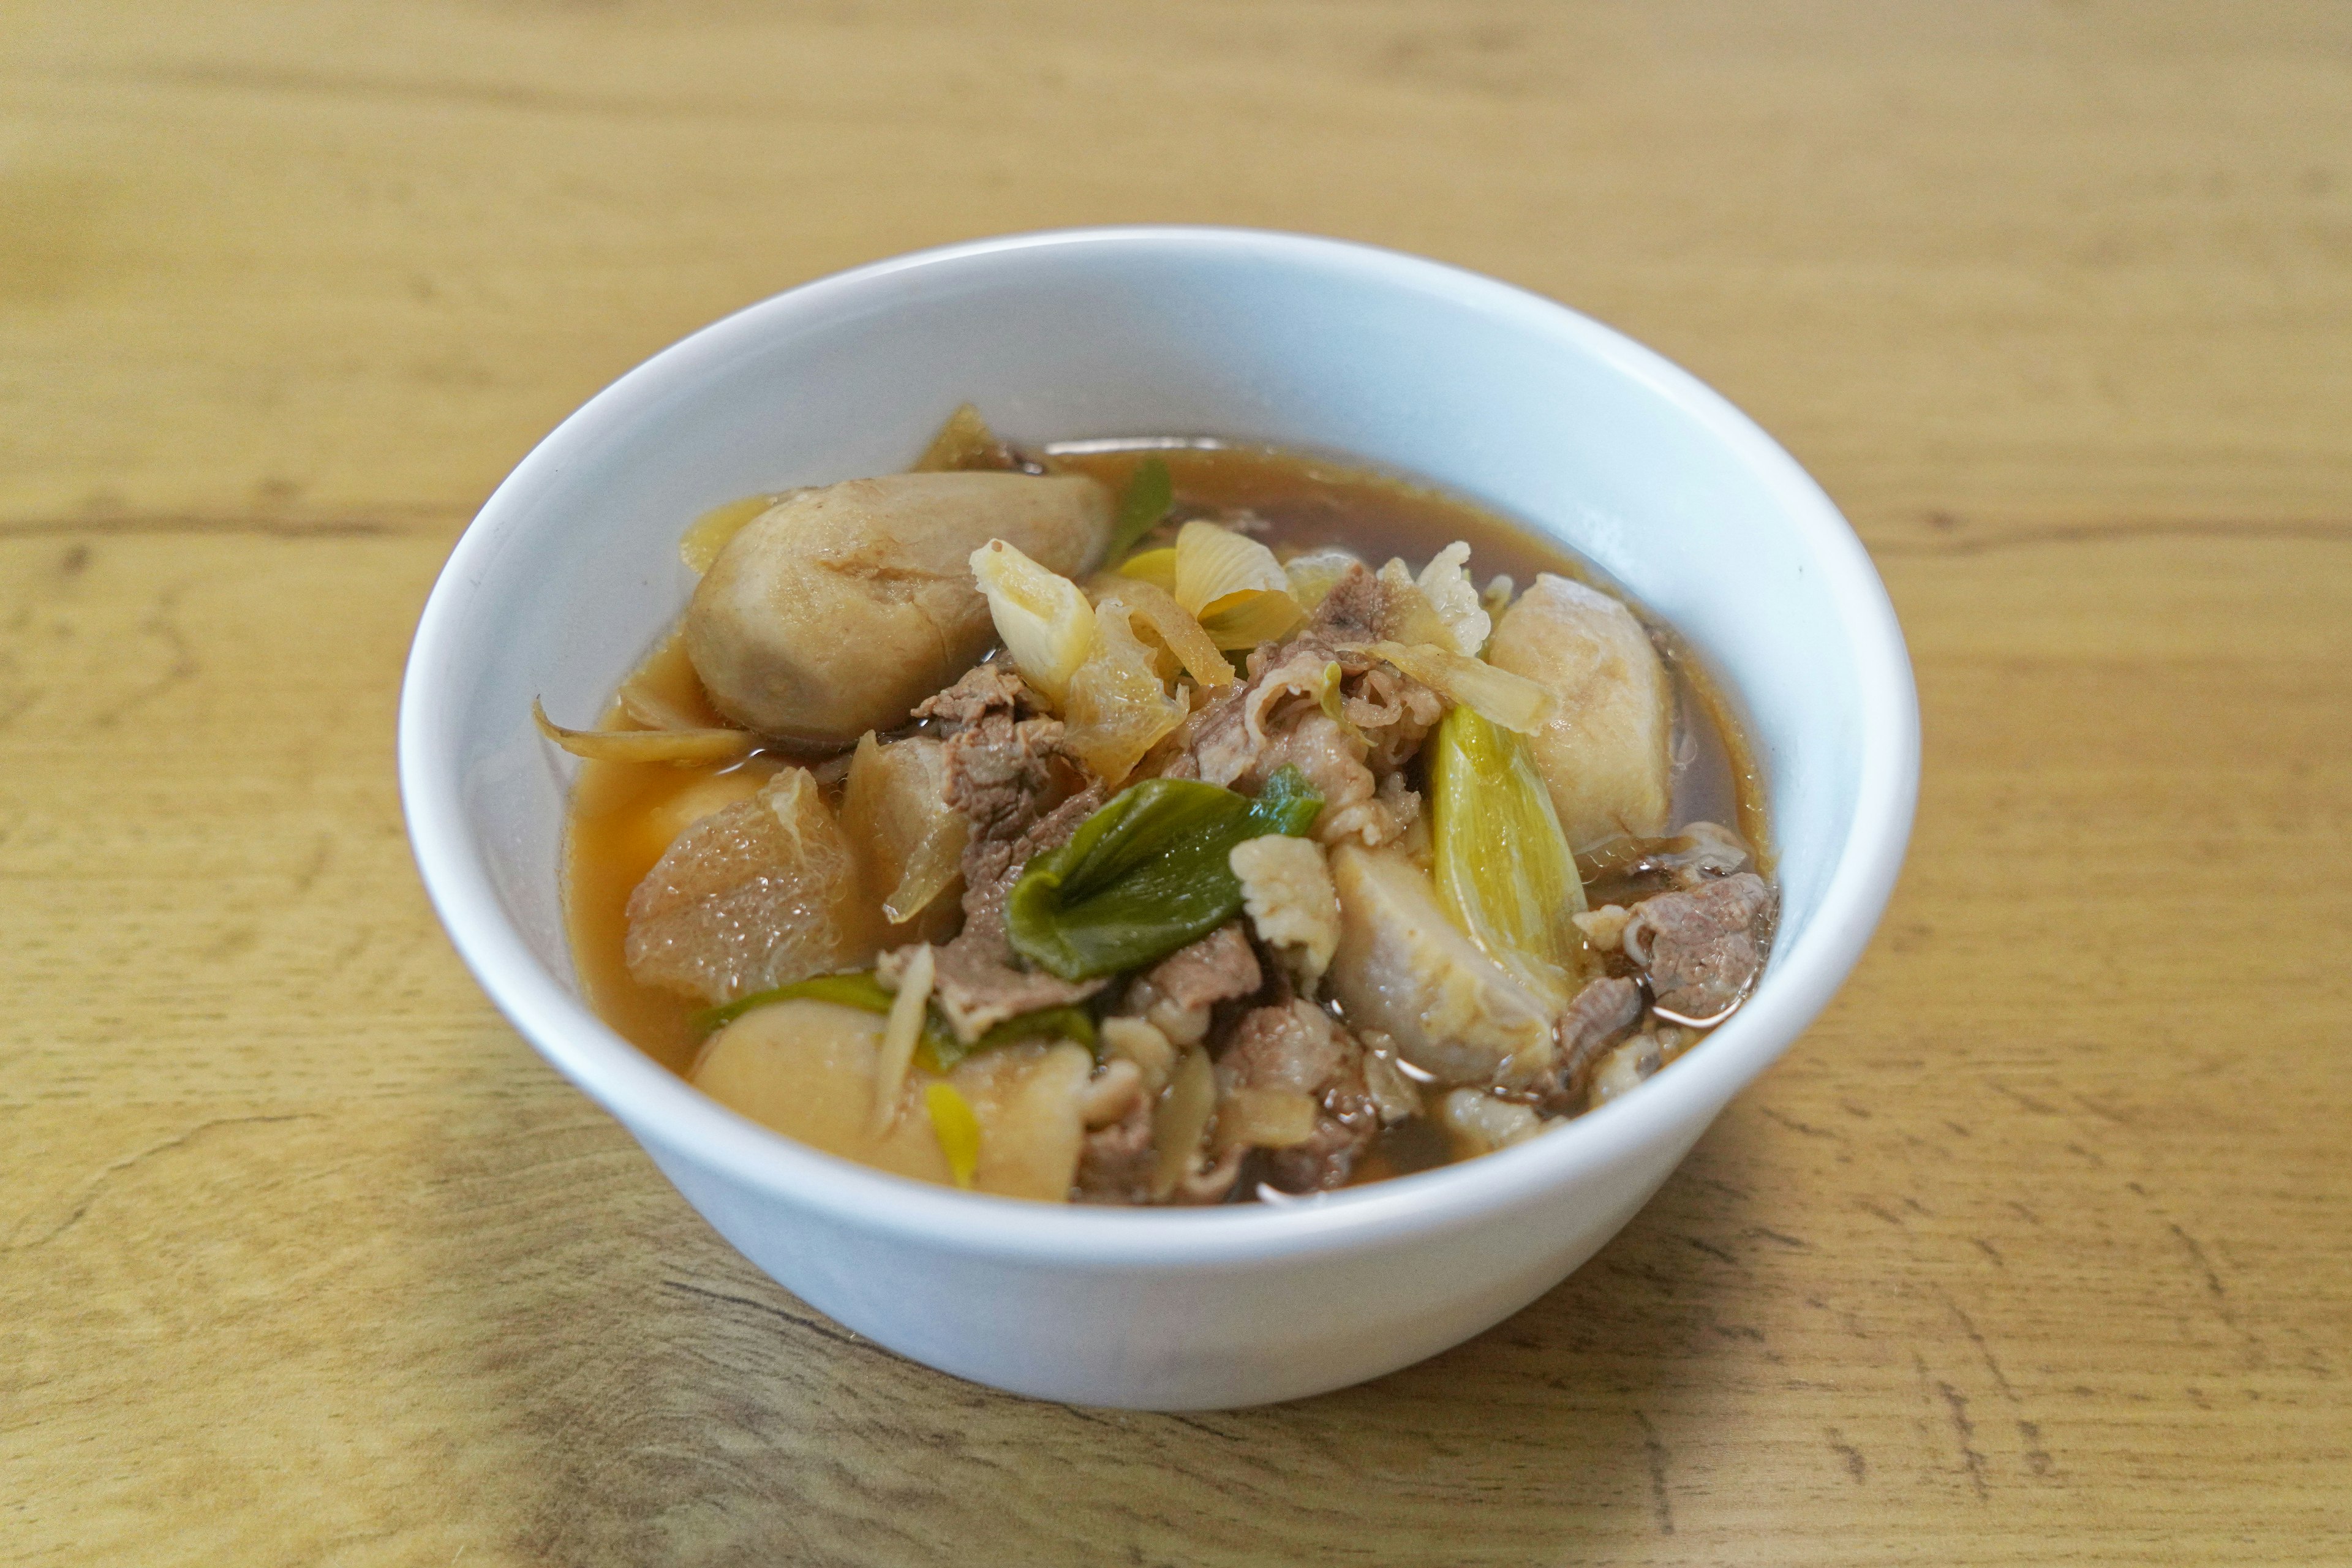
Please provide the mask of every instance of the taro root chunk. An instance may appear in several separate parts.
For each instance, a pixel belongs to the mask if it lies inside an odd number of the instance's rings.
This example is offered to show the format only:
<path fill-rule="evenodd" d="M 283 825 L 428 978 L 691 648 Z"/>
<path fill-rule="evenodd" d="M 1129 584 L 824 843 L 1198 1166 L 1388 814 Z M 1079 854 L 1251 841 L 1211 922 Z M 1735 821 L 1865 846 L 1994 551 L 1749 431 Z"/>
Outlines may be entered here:
<path fill-rule="evenodd" d="M 996 639 L 992 620 L 968 563 L 972 551 L 1000 537 L 1052 571 L 1076 577 L 1095 567 L 1106 544 L 1112 506 L 1108 489 L 1085 477 L 954 472 L 906 474 L 849 481 L 791 494 L 733 535 L 693 595 L 685 624 L 686 649 L 711 700 L 724 714 L 755 731 L 812 746 L 847 747 L 867 730 L 887 731 L 905 722 L 917 704 L 958 679 Z"/>
<path fill-rule="evenodd" d="M 1401 854 L 1346 845 L 1333 850 L 1330 864 L 1340 909 L 1340 934 L 1326 981 L 1354 1030 L 1380 1030 L 1393 1038 L 1400 1057 L 1444 1083 L 1531 1083 L 1550 1065 L 1554 1051 L 1552 1009 L 1482 951 L 1444 914 L 1428 877 Z"/>
<path fill-rule="evenodd" d="M 1490 663 L 1544 685 L 1557 699 L 1553 711 L 1529 740 L 1570 847 L 1580 852 L 1620 836 L 1655 837 L 1664 831 L 1670 805 L 1673 694 L 1670 679 L 1644 628 L 1622 602 L 1578 583 L 1546 573 L 1505 613 L 1486 652 Z"/>

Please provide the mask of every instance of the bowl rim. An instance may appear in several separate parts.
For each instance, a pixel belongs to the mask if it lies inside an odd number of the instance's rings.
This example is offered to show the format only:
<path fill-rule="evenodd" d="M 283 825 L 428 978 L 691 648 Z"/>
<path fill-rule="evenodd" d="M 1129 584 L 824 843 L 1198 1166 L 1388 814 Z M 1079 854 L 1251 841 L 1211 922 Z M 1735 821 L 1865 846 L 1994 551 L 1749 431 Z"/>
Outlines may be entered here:
<path fill-rule="evenodd" d="M 1664 357 L 1567 306 L 1500 280 L 1424 258 L 1349 241 L 1258 229 L 1163 225 L 1045 230 L 945 245 L 866 264 L 793 287 L 723 317 L 655 354 L 597 393 L 534 447 L 495 489 L 458 539 L 421 613 L 403 682 L 397 727 L 398 776 L 411 844 L 427 895 L 460 956 L 496 1006 L 550 1063 L 657 1154 L 685 1160 L 848 1229 L 888 1236 L 953 1255 L 1128 1270 L 1255 1263 L 1348 1251 L 1511 1209 L 1708 1121 L 1798 1037 L 1853 968 L 1893 892 L 1916 808 L 1919 752 L 1917 699 L 1906 644 L 1885 589 L 1858 537 L 1812 477 L 1741 410 Z M 480 574 L 535 493 L 647 409 L 661 406 L 768 332 L 893 293 L 922 273 L 1078 248 L 1316 270 L 1465 308 L 1594 357 L 1676 407 L 1727 447 L 1771 495 L 1819 568 L 1856 653 L 1862 733 L 1853 818 L 1800 952 L 1775 966 L 1741 1011 L 1669 1071 L 1541 1138 L 1482 1158 L 1296 1203 L 1148 1212 L 1051 1204 L 965 1193 L 881 1172 L 798 1142 L 725 1109 L 628 1043 L 542 968 L 508 917 L 465 823 L 457 730 L 442 694 L 457 689 L 454 652 Z"/>

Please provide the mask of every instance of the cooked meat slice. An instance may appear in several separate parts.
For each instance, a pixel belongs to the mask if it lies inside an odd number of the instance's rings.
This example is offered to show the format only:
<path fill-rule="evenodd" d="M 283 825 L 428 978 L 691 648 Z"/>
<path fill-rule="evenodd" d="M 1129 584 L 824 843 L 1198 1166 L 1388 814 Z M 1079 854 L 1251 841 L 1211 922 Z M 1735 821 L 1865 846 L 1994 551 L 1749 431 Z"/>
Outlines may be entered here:
<path fill-rule="evenodd" d="M 1375 641 L 1386 635 L 1387 593 L 1374 571 L 1360 563 L 1345 572 L 1326 594 L 1299 636 L 1303 638 L 1311 637 L 1326 645 Z"/>
<path fill-rule="evenodd" d="M 1141 1205 L 1149 1202 L 1158 1156 L 1153 1140 L 1152 1105 L 1149 1099 L 1138 1096 L 1121 1119 L 1088 1131 L 1083 1143 L 1073 1194 L 1074 1202 L 1108 1205 Z"/>
<path fill-rule="evenodd" d="M 1584 1107 L 1594 1063 L 1640 1022 L 1643 1006 L 1642 989 L 1636 982 L 1620 976 L 1592 980 L 1573 997 L 1556 1028 L 1558 1054 L 1552 1070 L 1538 1087 L 1542 1108 L 1556 1114 L 1573 1114 Z"/>
<path fill-rule="evenodd" d="M 1773 901 L 1769 887 L 1753 872 L 1706 881 L 1688 890 L 1660 894 L 1638 903 L 1624 928 L 1622 942 L 1626 955 L 1646 971 L 1656 1006 L 1692 1022 L 1714 1018 L 1735 1005 L 1752 985 L 1763 965 Z"/>
<path fill-rule="evenodd" d="M 1008 659 L 996 659 L 974 665 L 953 685 L 935 694 L 914 709 L 914 718 L 940 721 L 951 726 L 969 726 L 992 711 L 1018 718 L 1039 717 L 1045 710 Z"/>
<path fill-rule="evenodd" d="M 1325 800 L 1314 833 L 1325 844 L 1353 840 L 1372 847 L 1396 840 L 1418 815 L 1419 800 L 1400 782 L 1385 794 L 1376 793 L 1414 753 L 1444 709 L 1437 694 L 1373 658 L 1360 644 L 1377 636 L 1384 589 L 1369 571 L 1358 565 L 1343 577 L 1306 627 L 1285 644 L 1263 646 L 1249 657 L 1250 679 L 1219 692 L 1175 731 L 1176 752 L 1162 772 L 1252 791 L 1286 765 L 1296 765 Z M 1336 694 L 1339 718 L 1325 710 L 1326 696 Z M 1339 672 L 1336 693 L 1328 689 L 1333 667 Z"/>
<path fill-rule="evenodd" d="M 1378 1112 L 1365 1086 L 1360 1044 L 1326 1014 L 1306 1001 L 1295 999 L 1286 1005 L 1256 1008 L 1242 1016 L 1216 1067 L 1222 1093 L 1286 1094 L 1307 1097 L 1315 1106 L 1311 1129 L 1303 1141 L 1260 1150 L 1258 1167 L 1265 1181 L 1280 1190 L 1298 1193 L 1341 1186 L 1379 1125 Z"/>
<path fill-rule="evenodd" d="M 1254 994 L 1264 984 L 1260 966 L 1238 920 L 1223 926 L 1180 950 L 1152 968 L 1147 976 L 1160 994 L 1180 1008 L 1205 1007 Z"/>
<path fill-rule="evenodd" d="M 1003 873 L 1009 844 L 1034 823 L 1059 792 L 1061 777 L 1055 766 L 1065 735 L 1060 721 L 1044 718 L 1015 721 L 1003 711 L 991 711 L 945 742 L 945 803 L 964 816 L 971 830 L 963 870 L 969 886 Z"/>
<path fill-rule="evenodd" d="M 933 996 L 960 1039 L 969 1043 L 996 1025 L 1021 1014 L 1079 1002 L 1099 992 L 1108 981 L 1066 982 L 1045 971 L 1022 969 L 1013 952 L 1006 927 L 1005 906 L 1012 884 L 1031 858 L 1065 842 L 1087 816 L 1102 805 L 1099 788 L 1091 788 L 1064 802 L 1009 843 L 1000 838 L 976 839 L 965 851 L 965 923 L 958 936 L 937 950 Z M 895 971 L 913 950 L 905 947 L 885 957 L 885 970 Z"/>
<path fill-rule="evenodd" d="M 1220 1085 L 1223 1089 L 1284 1089 L 1316 1096 L 1339 1077 L 1358 1046 L 1327 1015 L 1301 999 L 1288 1004 L 1252 1009 L 1238 1021 L 1217 1064 Z"/>

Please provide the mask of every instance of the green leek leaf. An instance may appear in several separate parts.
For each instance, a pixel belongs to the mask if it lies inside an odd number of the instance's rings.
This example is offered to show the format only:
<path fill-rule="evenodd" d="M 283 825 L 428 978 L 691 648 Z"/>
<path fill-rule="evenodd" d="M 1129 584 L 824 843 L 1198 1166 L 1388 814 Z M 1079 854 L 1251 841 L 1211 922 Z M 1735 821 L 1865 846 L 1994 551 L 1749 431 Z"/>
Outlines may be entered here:
<path fill-rule="evenodd" d="M 715 1031 L 747 1013 L 778 1002 L 799 999 L 818 1000 L 887 1016 L 892 1005 L 894 994 L 883 987 L 871 971 L 821 975 L 746 995 L 735 1001 L 696 1013 L 689 1021 L 696 1029 L 707 1033 Z"/>
<path fill-rule="evenodd" d="M 1321 809 L 1321 798 L 1295 766 L 1286 766 L 1269 779 L 1255 800 L 1201 781 L 1152 778 L 1127 789 L 1083 822 L 1068 842 L 1029 861 L 1011 889 L 1006 912 L 1012 944 L 1023 957 L 1066 980 L 1082 980 L 1140 967 L 1176 951 L 1232 919 L 1242 906 L 1242 889 L 1227 861 L 1234 845 L 1265 834 L 1303 835 Z"/>
<path fill-rule="evenodd" d="M 1078 1006 L 1060 1005 L 1019 1015 L 992 1027 L 970 1046 L 961 1042 L 934 1008 L 929 1013 L 914 1060 L 928 1070 L 942 1074 L 972 1052 L 1030 1038 L 1045 1037 L 1068 1038 L 1094 1049 L 1097 1040 L 1095 1019 Z M 895 994 L 881 985 L 873 971 L 823 975 L 751 994 L 693 1015 L 691 1022 L 698 1031 L 713 1032 L 756 1008 L 791 1000 L 816 1000 L 887 1016 Z"/>
<path fill-rule="evenodd" d="M 978 1040 L 966 1047 L 946 1028 L 926 1033 L 914 1059 L 929 1071 L 945 1074 L 965 1057 L 975 1052 L 1031 1038 L 1066 1038 L 1094 1049 L 1097 1044 L 1097 1027 L 1092 1015 L 1077 1005 L 1058 1005 L 1019 1015 L 983 1032 Z"/>
<path fill-rule="evenodd" d="M 1172 479 L 1165 461 L 1157 456 L 1147 458 L 1136 468 L 1123 496 L 1105 561 L 1116 565 L 1166 516 L 1173 500 Z"/>

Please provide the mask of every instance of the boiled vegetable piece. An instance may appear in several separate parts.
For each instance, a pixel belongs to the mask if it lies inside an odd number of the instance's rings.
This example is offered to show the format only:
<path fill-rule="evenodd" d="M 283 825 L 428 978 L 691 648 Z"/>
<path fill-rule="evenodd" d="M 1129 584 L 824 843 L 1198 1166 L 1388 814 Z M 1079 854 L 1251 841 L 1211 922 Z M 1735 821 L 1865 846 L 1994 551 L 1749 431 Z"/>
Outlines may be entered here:
<path fill-rule="evenodd" d="M 956 911 L 950 891 L 960 887 L 960 858 L 969 837 L 969 823 L 943 801 L 947 776 L 944 745 L 936 740 L 918 735 L 883 744 L 870 732 L 860 740 L 849 770 L 842 803 L 841 824 L 862 859 L 872 889 L 881 895 L 884 918 L 903 925 L 928 912 L 934 917 L 925 926 L 952 919 Z"/>
<path fill-rule="evenodd" d="M 1587 908 L 1576 865 L 1524 740 L 1463 706 L 1448 711 L 1425 755 L 1432 819 L 1433 874 L 1441 904 L 1484 952 L 1555 1006 L 1564 1005 L 1591 966 L 1586 941 L 1571 918 Z"/>
<path fill-rule="evenodd" d="M 1644 628 L 1622 602 L 1583 584 L 1546 573 L 1506 612 L 1486 652 L 1490 663 L 1543 684 L 1557 699 L 1550 714 L 1531 734 L 1533 752 L 1571 847 L 1580 851 L 1622 835 L 1654 837 L 1664 830 L 1670 805 L 1673 695 L 1670 679 Z"/>
<path fill-rule="evenodd" d="M 1125 781 L 1139 761 L 1185 718 L 1187 702 L 1168 691 L 1159 675 L 1155 651 L 1138 636 L 1130 609 L 1120 600 L 1106 597 L 1094 615 L 1093 641 L 1086 658 L 1071 675 L 1062 703 L 1066 744 L 1097 776 L 1114 786 Z"/>
<path fill-rule="evenodd" d="M 898 475 L 848 481 L 793 494 L 744 527 L 727 543 L 696 589 L 686 620 L 687 651 L 717 707 L 751 729 L 809 745 L 847 747 L 867 730 L 886 731 L 904 722 L 917 703 L 952 682 L 990 647 L 995 631 L 968 562 L 973 549 L 1001 537 L 1048 569 L 1067 576 L 1090 571 L 1101 557 L 1110 524 L 1110 498 L 1104 487 L 1087 477 L 953 472 Z"/>
<path fill-rule="evenodd" d="M 973 1186 L 982 1146 L 982 1128 L 971 1104 L 953 1086 L 944 1081 L 935 1081 L 926 1086 L 925 1101 L 940 1146 L 949 1163 L 951 1179 L 957 1186 L 969 1189 Z"/>
<path fill-rule="evenodd" d="M 863 889 L 852 848 L 807 770 L 788 767 L 753 796 L 711 814 L 682 834 L 630 895 L 625 960 L 635 978 L 715 1004 L 871 962 L 882 932 L 877 914 Z"/>
<path fill-rule="evenodd" d="M 573 730 L 553 724 L 536 698 L 532 705 L 532 717 L 542 736 L 572 754 L 593 761 L 667 763 L 686 765 L 733 761 L 748 755 L 757 744 L 757 737 L 738 728 L 701 729 Z"/>
<path fill-rule="evenodd" d="M 1340 909 L 1340 935 L 1325 984 L 1354 1031 L 1380 1030 L 1392 1037 L 1402 1058 L 1446 1084 L 1523 1083 L 1533 1081 L 1552 1060 L 1554 1010 L 1542 995 L 1524 984 L 1477 947 L 1444 912 L 1429 878 L 1401 853 L 1343 845 L 1331 851 L 1330 864 Z"/>
<path fill-rule="evenodd" d="M 926 1103 L 931 1085 L 947 1083 L 969 1107 L 981 1136 L 971 1184 L 977 1191 L 1058 1202 L 1065 1200 L 1075 1173 L 1083 1131 L 1079 1107 L 1092 1062 L 1087 1051 L 1075 1045 L 1032 1042 L 973 1056 L 943 1078 L 921 1072 L 908 1074 L 899 1112 L 879 1135 L 875 1131 L 873 1088 L 884 1019 L 870 1012 L 819 1001 L 793 1000 L 750 1012 L 711 1038 L 688 1076 L 698 1087 L 740 1114 L 820 1150 L 907 1176 L 950 1184 L 955 1177 Z"/>
<path fill-rule="evenodd" d="M 1139 464 L 1120 499 L 1118 516 L 1106 558 L 1115 563 L 1120 562 L 1166 515 L 1173 500 L 1172 480 L 1165 460 L 1152 456 Z"/>
<path fill-rule="evenodd" d="M 1063 979 L 1076 982 L 1154 963 L 1223 924 L 1241 910 L 1244 894 L 1228 861 L 1234 846 L 1268 833 L 1303 834 L 1320 810 L 1321 799 L 1295 767 L 1286 766 L 1269 779 L 1255 800 L 1201 781 L 1151 778 L 1124 791 L 1082 823 L 1066 845 L 1033 858 L 1018 878 L 1007 900 L 1008 930 L 1016 952 Z"/>
<path fill-rule="evenodd" d="M 1066 1039 L 1093 1049 L 1097 1029 L 1092 1016 L 1078 1006 L 1056 1006 L 1016 1016 L 992 1027 L 970 1045 L 962 1044 L 933 1008 L 927 1016 L 912 1059 L 928 1071 L 943 1073 L 972 1053 L 1024 1041 Z M 718 1030 L 756 1009 L 788 1002 L 813 999 L 887 1017 L 898 999 L 869 970 L 821 975 L 748 995 L 734 1002 L 695 1014 L 692 1023 L 704 1031 Z"/>
<path fill-rule="evenodd" d="M 1063 703 L 1071 677 L 1088 654 L 1094 641 L 1096 615 L 1092 604 L 1071 578 L 1045 566 L 999 537 L 972 551 L 969 566 L 985 598 L 993 627 L 1024 680 L 1057 707 Z"/>

